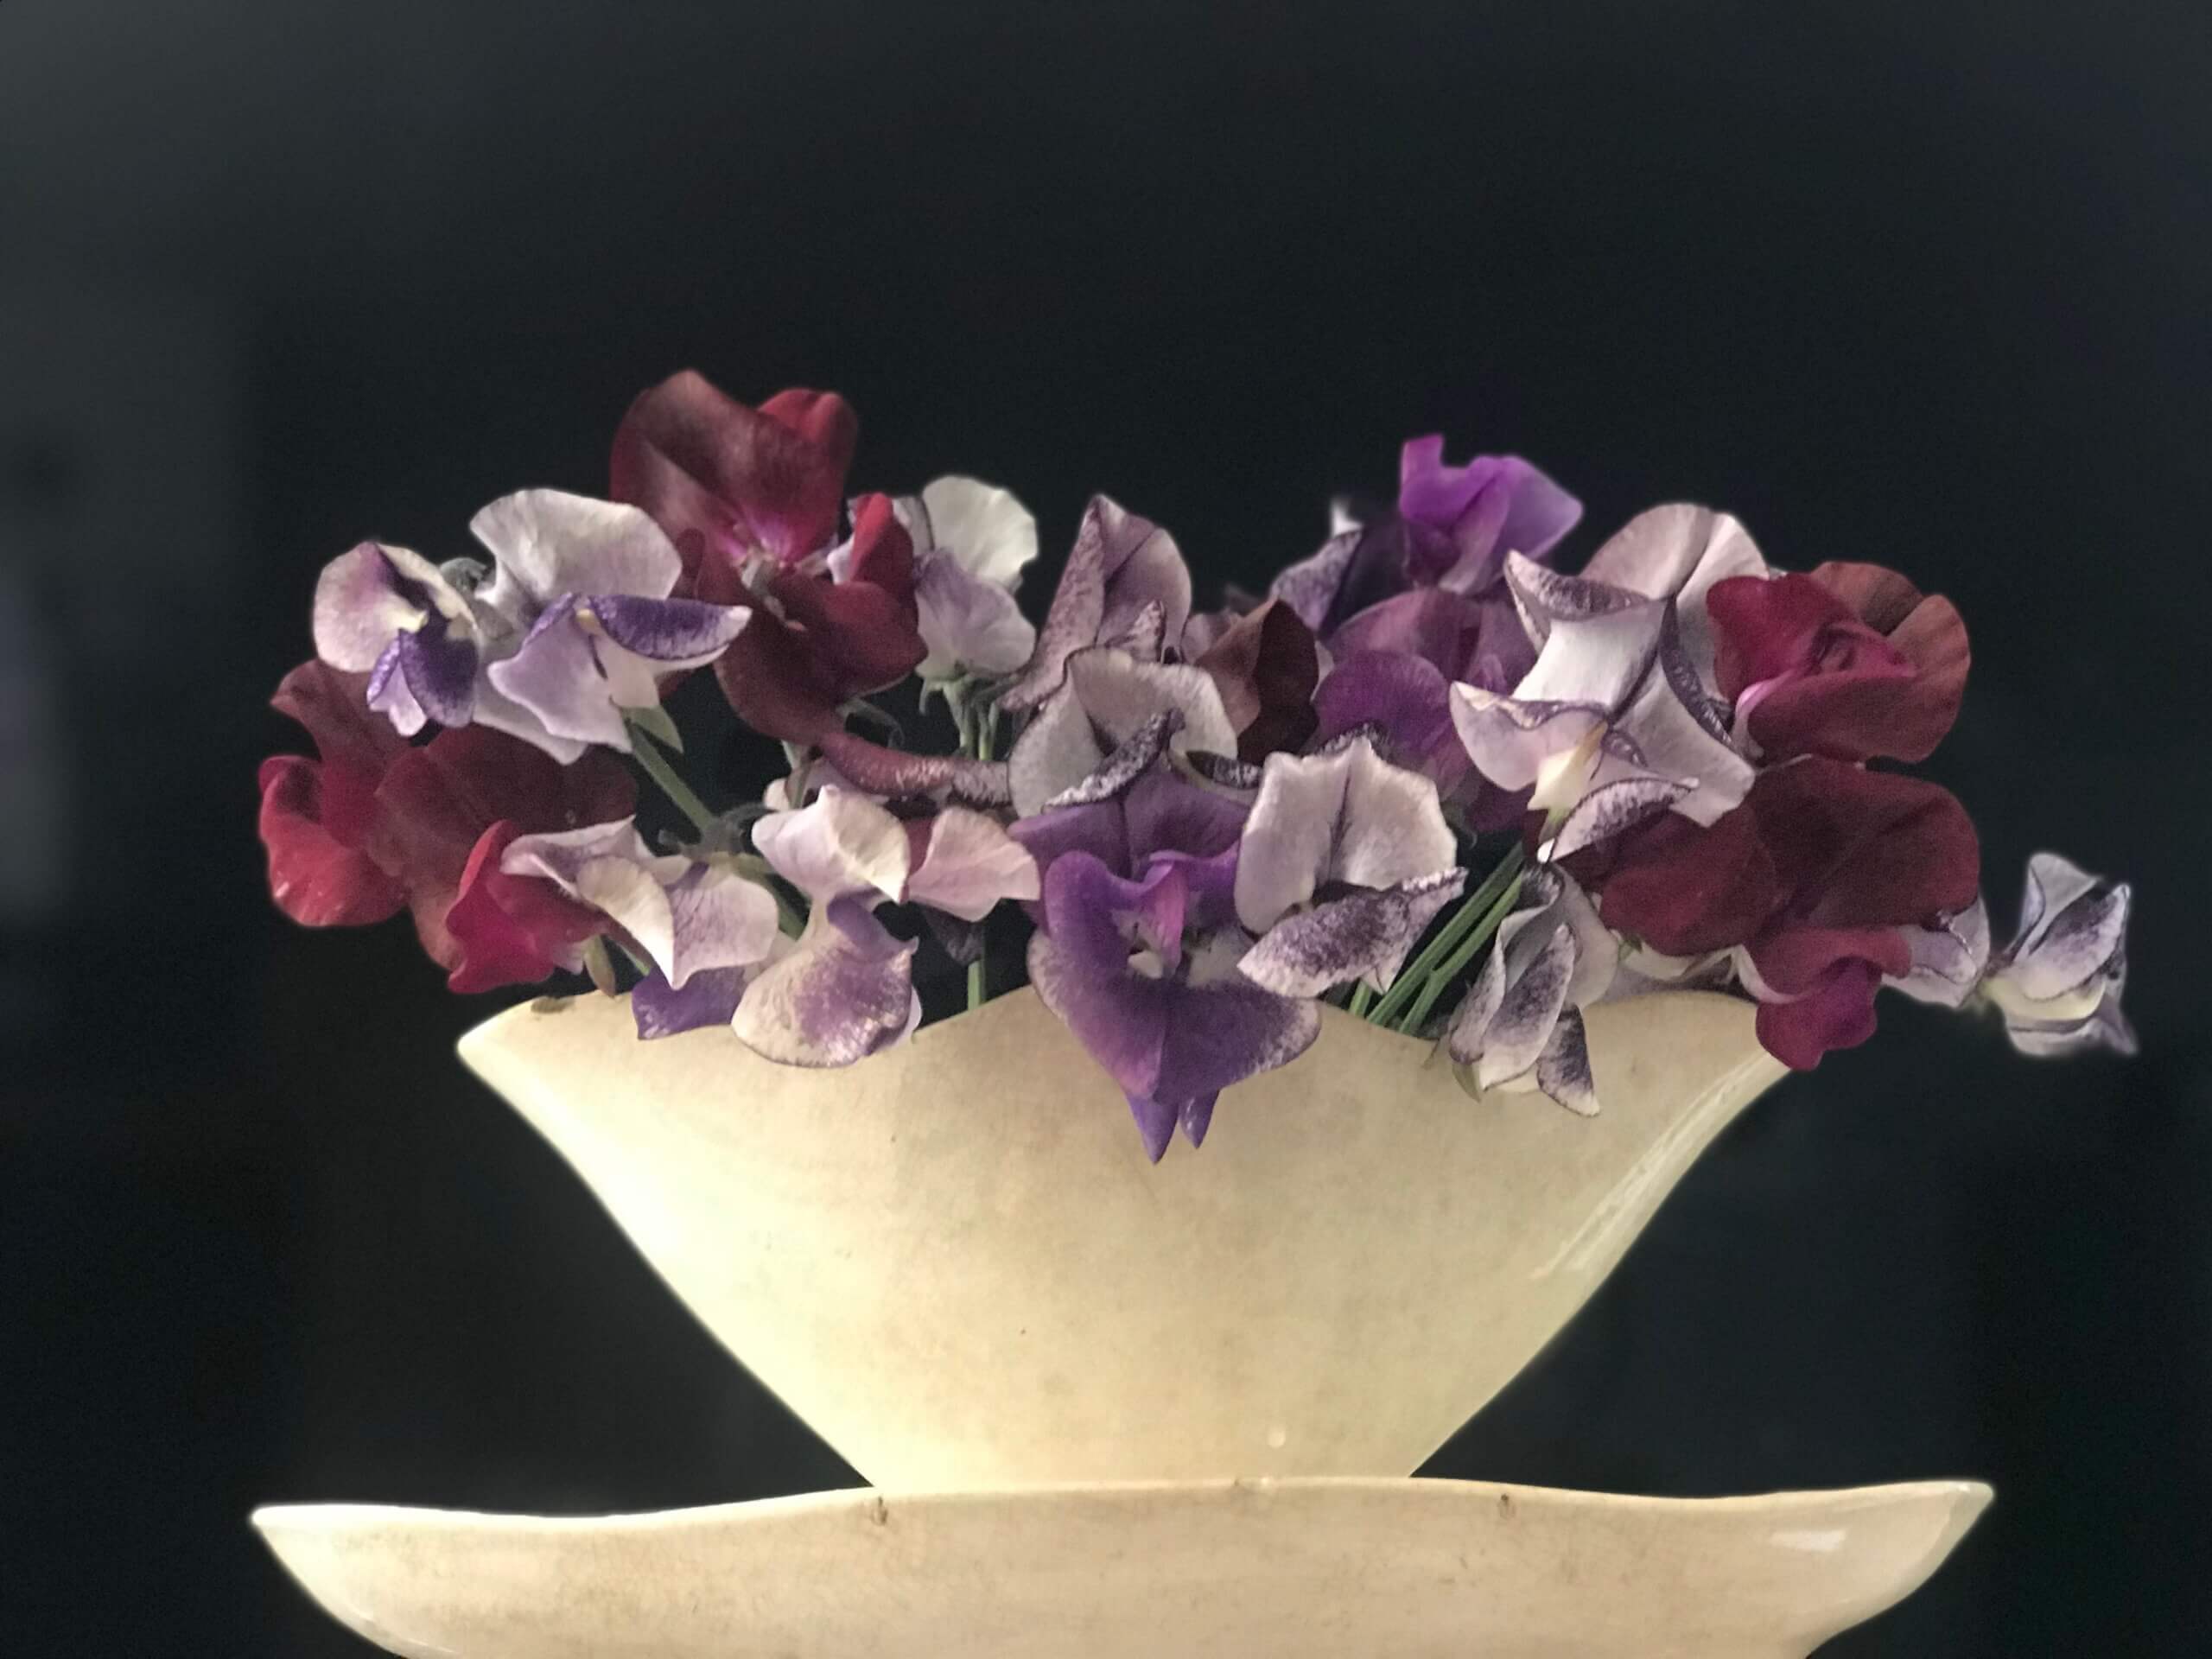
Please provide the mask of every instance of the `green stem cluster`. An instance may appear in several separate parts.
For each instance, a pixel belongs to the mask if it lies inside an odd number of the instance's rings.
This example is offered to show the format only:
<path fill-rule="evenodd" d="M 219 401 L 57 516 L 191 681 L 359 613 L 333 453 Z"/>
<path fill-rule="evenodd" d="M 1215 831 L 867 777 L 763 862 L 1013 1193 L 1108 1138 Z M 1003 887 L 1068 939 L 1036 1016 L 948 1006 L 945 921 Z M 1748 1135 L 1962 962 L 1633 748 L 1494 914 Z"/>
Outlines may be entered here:
<path fill-rule="evenodd" d="M 1493 870 L 1463 901 L 1442 929 L 1436 933 L 1363 1014 L 1370 1022 L 1410 1033 L 1419 1031 L 1444 991 L 1495 933 L 1519 895 L 1526 857 L 1525 849 L 1517 842 Z M 1351 1011 L 1363 1013 L 1361 992 L 1355 992 Z"/>

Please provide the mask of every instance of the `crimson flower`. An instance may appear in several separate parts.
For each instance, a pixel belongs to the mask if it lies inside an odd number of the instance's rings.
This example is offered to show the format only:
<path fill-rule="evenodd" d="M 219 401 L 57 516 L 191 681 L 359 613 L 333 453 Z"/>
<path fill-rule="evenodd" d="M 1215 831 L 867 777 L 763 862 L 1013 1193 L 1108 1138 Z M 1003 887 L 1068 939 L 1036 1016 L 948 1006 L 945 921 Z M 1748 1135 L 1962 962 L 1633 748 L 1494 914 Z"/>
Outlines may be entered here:
<path fill-rule="evenodd" d="M 1744 804 L 1706 827 L 1675 813 L 1650 821 L 1588 861 L 1568 861 L 1599 893 L 1599 911 L 1606 925 L 1669 957 L 1695 957 L 1732 950 L 1741 977 L 1761 1003 L 1757 1025 L 1764 1046 L 1790 1066 L 1809 1070 L 1828 1049 L 1857 1046 L 1873 1033 L 1873 994 L 1885 977 L 1903 978 L 1913 969 L 1910 930 L 1967 909 L 1978 898 L 1979 847 L 1964 808 L 1945 790 L 1924 780 L 1875 772 L 1821 756 L 1762 772 Z"/>
<path fill-rule="evenodd" d="M 454 990 L 479 991 L 537 981 L 576 963 L 576 947 L 605 925 L 544 882 L 502 872 L 500 856 L 517 835 L 566 830 L 626 816 L 634 810 L 634 784 L 618 761 L 597 750 L 566 767 L 524 741 L 478 725 L 443 731 L 427 745 L 411 746 L 366 706 L 365 675 L 344 673 L 318 661 L 295 669 L 280 685 L 272 704 L 308 729 L 320 757 L 276 756 L 262 765 L 260 832 L 268 853 L 271 895 L 286 915 L 307 926 L 367 925 L 409 909 L 426 952 L 448 970 Z"/>
<path fill-rule="evenodd" d="M 1964 623 L 1949 600 L 1923 594 L 1898 573 L 1869 563 L 1830 563 L 1807 575 L 1732 578 L 1713 584 L 1706 601 L 1715 633 L 1716 672 L 1721 694 L 1733 704 L 1739 731 L 1746 730 L 1768 760 L 1815 754 L 1850 761 L 1880 756 L 1916 762 L 1929 756 L 1956 719 L 1971 655 Z"/>

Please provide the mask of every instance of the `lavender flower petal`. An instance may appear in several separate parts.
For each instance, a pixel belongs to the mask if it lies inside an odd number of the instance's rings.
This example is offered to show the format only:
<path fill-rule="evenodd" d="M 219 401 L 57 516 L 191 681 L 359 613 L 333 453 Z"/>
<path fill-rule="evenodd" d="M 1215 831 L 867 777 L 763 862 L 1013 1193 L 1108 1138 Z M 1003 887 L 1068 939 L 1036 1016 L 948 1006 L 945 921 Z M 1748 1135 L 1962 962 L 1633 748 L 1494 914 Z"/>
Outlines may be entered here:
<path fill-rule="evenodd" d="M 797 945 L 767 967 L 745 992 L 731 1025 L 741 1040 L 770 1060 L 798 1066 L 829 1067 L 850 1065 L 903 1039 L 919 1016 L 910 970 L 916 945 L 894 939 L 860 899 L 845 898 L 817 905 Z"/>
<path fill-rule="evenodd" d="M 847 896 L 873 893 L 876 901 L 902 898 L 910 875 L 910 842 L 904 825 L 886 809 L 863 796 L 827 786 L 804 808 L 766 816 L 753 826 L 753 842 L 760 854 L 783 876 L 820 906 Z"/>
<path fill-rule="evenodd" d="M 486 505 L 471 521 L 471 531 L 497 560 L 498 573 L 483 596 L 486 606 L 525 627 L 544 607 L 568 594 L 629 594 L 659 599 L 670 594 L 682 574 L 681 558 L 660 527 L 640 508 L 539 488 L 511 494 Z"/>
<path fill-rule="evenodd" d="M 939 812 L 931 823 L 925 850 L 906 884 L 905 898 L 970 922 L 981 922 L 1002 899 L 1027 902 L 1040 897 L 1038 860 L 993 818 L 975 811 L 952 806 Z"/>
<path fill-rule="evenodd" d="M 631 993 L 632 1012 L 639 1039 L 652 1040 L 695 1030 L 728 1024 L 753 973 L 747 969 L 733 968 L 694 973 L 682 989 L 674 988 L 658 970 L 639 983 Z"/>
<path fill-rule="evenodd" d="M 1164 638 L 1179 639 L 1190 612 L 1191 586 L 1188 571 L 1172 538 L 1151 522 L 1128 512 L 1106 497 L 1097 496 L 1090 503 L 1028 667 L 1001 696 L 1001 706 L 1016 714 L 1037 708 L 1058 690 L 1075 653 L 1125 633 L 1150 604 L 1160 605 Z"/>
<path fill-rule="evenodd" d="M 1264 932 L 1289 911 L 1308 905 L 1322 881 L 1337 881 L 1369 888 L 1389 888 L 1433 874 L 1453 864 L 1456 847 L 1432 779 L 1381 760 L 1369 743 L 1357 742 L 1334 754 L 1308 757 L 1271 755 L 1246 824 L 1236 887 L 1236 912 L 1243 925 L 1255 934 Z"/>
<path fill-rule="evenodd" d="M 1362 977 L 1379 991 L 1395 978 L 1406 957 L 1440 911 L 1463 891 L 1466 872 L 1456 868 L 1383 890 L 1360 890 L 1282 918 L 1238 962 L 1239 970 L 1260 988 L 1282 996 L 1314 998 L 1335 985 Z"/>

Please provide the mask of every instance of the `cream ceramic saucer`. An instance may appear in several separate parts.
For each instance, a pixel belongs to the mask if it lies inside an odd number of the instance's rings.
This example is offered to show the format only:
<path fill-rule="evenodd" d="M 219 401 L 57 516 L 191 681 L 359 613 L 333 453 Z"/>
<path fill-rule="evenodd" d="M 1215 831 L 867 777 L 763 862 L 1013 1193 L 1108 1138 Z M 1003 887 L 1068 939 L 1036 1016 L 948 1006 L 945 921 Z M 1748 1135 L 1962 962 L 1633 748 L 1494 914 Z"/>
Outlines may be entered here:
<path fill-rule="evenodd" d="M 411 1659 L 1790 1659 L 1910 1593 L 1935 1570 L 1990 1500 L 1986 1486 L 1950 1481 L 1719 1500 L 1662 1500 L 1427 1479 L 1300 1479 L 1109 1485 L 889 1497 L 868 1490 L 648 1515 L 564 1520 L 345 1504 L 265 1507 L 253 1521 L 287 1567 L 330 1613 L 372 1642 Z"/>

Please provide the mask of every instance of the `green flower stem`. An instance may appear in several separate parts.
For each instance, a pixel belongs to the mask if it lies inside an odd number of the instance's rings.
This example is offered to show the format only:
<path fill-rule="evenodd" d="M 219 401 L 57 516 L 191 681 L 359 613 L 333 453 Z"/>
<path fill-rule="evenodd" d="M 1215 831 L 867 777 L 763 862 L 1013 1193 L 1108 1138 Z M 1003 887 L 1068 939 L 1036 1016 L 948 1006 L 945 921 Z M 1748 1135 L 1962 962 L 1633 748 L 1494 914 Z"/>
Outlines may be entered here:
<path fill-rule="evenodd" d="M 963 733 L 963 748 L 971 748 L 976 758 L 987 761 L 993 760 L 998 715 L 995 702 L 988 702 L 975 709 L 963 700 L 955 704 Z M 988 999 L 987 944 L 975 962 L 968 965 L 967 988 L 968 1008 L 974 1010 Z"/>
<path fill-rule="evenodd" d="M 1423 988 L 1427 976 L 1461 944 L 1500 892 L 1518 874 L 1526 855 L 1518 842 L 1460 906 L 1444 927 L 1401 973 L 1366 1015 L 1372 1023 L 1390 1025 Z"/>
<path fill-rule="evenodd" d="M 1371 984 L 1364 979 L 1361 979 L 1352 991 L 1348 1006 L 1349 1011 L 1355 1018 L 1365 1019 L 1375 997 Z"/>
<path fill-rule="evenodd" d="M 1518 898 L 1523 878 L 1518 872 L 1512 876 L 1471 932 L 1449 957 L 1431 973 L 1399 1029 L 1407 1033 L 1417 1033 L 1446 988 L 1454 981 L 1480 948 L 1491 940 Z"/>
<path fill-rule="evenodd" d="M 673 804 L 684 814 L 702 836 L 713 835 L 717 827 L 717 818 L 668 761 L 652 739 L 633 721 L 629 726 L 633 755 L 640 766 Z"/>

